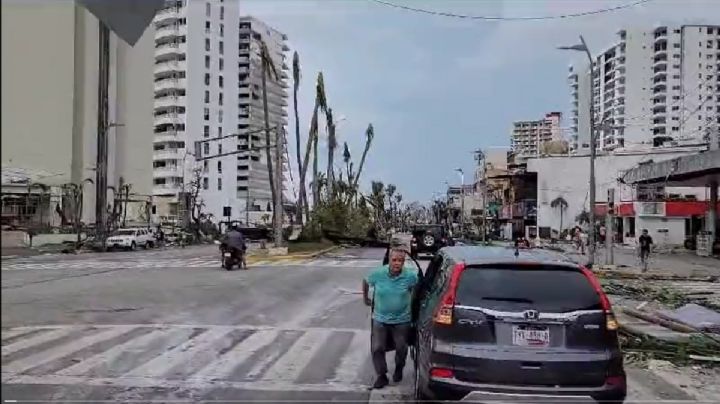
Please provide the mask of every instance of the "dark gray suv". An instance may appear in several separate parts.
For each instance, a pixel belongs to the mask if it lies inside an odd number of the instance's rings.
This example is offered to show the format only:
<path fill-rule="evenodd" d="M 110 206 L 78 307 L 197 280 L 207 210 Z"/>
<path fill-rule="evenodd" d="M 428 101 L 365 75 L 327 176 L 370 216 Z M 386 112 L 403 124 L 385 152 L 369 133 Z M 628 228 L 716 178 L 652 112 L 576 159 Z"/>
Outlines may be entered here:
<path fill-rule="evenodd" d="M 415 393 L 417 399 L 501 400 L 538 397 L 609 402 L 622 402 L 626 395 L 626 380 L 617 333 L 618 326 L 608 299 L 592 272 L 567 260 L 561 255 L 541 250 L 523 250 L 516 257 L 514 248 L 471 246 L 442 248 L 429 265 L 420 287 L 414 314 L 417 330 Z"/>

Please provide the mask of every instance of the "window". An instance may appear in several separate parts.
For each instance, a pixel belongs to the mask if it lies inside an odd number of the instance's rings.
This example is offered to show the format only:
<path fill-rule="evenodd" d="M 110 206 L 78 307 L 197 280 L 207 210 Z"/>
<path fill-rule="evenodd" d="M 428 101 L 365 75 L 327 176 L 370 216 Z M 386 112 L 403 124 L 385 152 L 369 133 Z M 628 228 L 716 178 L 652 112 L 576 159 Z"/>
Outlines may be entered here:
<path fill-rule="evenodd" d="M 206 177 L 204 177 L 203 180 L 203 188 L 204 190 L 208 190 L 209 188 L 209 179 Z"/>
<path fill-rule="evenodd" d="M 210 51 L 210 40 L 209 38 L 205 38 L 205 49 L 206 51 Z"/>
<path fill-rule="evenodd" d="M 221 58 L 219 60 L 219 69 L 221 72 L 224 68 L 224 60 L 225 59 Z"/>
<path fill-rule="evenodd" d="M 222 135 L 222 127 L 218 127 L 218 137 L 221 137 Z"/>
<path fill-rule="evenodd" d="M 220 19 L 223 20 L 224 18 L 224 6 L 221 6 L 220 9 Z"/>
<path fill-rule="evenodd" d="M 707 29 L 707 34 L 712 35 L 713 33 L 713 28 L 709 27 Z"/>
<path fill-rule="evenodd" d="M 224 80 L 223 76 L 219 76 L 218 79 L 218 83 L 220 88 L 223 88 L 224 84 Z"/>
<path fill-rule="evenodd" d="M 224 53 L 224 43 L 223 41 L 219 41 L 219 53 L 222 54 Z"/>
<path fill-rule="evenodd" d="M 222 163 L 223 162 L 219 161 L 217 163 L 217 169 L 218 173 L 222 173 Z"/>
<path fill-rule="evenodd" d="M 680 90 L 680 86 L 678 85 L 674 86 L 672 86 L 672 89 L 675 90 Z"/>
<path fill-rule="evenodd" d="M 218 113 L 218 123 L 222 123 L 223 121 L 223 110 L 219 110 Z"/>
<path fill-rule="evenodd" d="M 673 75 L 673 79 L 680 79 L 680 75 Z"/>
<path fill-rule="evenodd" d="M 206 142 L 203 144 L 204 146 L 203 154 L 205 155 L 209 155 L 210 153 L 210 147 L 208 142 Z"/>
<path fill-rule="evenodd" d="M 210 85 L 210 75 L 209 73 L 205 73 L 204 79 L 205 85 Z"/>
<path fill-rule="evenodd" d="M 544 312 L 569 312 L 577 310 L 602 309 L 599 296 L 583 273 L 573 270 L 563 270 L 538 266 L 526 269 L 504 268 L 499 266 L 499 268 L 468 269 L 463 271 L 458 284 L 456 304 L 461 305 L 479 306 L 490 309 L 505 311 L 520 311 L 528 309 L 535 309 Z"/>
<path fill-rule="evenodd" d="M 206 16 L 209 17 L 211 16 L 211 6 L 209 2 L 207 3 L 206 4 Z"/>
<path fill-rule="evenodd" d="M 219 93 L 218 102 L 219 105 L 223 105 L 223 93 L 221 93 L 223 92 Z"/>
<path fill-rule="evenodd" d="M 676 43 L 672 45 L 674 46 L 672 47 L 676 48 L 680 48 L 682 46 L 678 43 Z"/>
<path fill-rule="evenodd" d="M 221 37 L 225 36 L 224 35 L 224 24 L 221 23 L 219 26 L 220 27 L 219 32 Z"/>
<path fill-rule="evenodd" d="M 222 143 L 219 143 L 218 146 L 218 154 L 222 154 Z"/>
<path fill-rule="evenodd" d="M 209 103 L 210 97 L 210 93 L 207 89 L 205 92 L 204 102 L 207 103 Z"/>
<path fill-rule="evenodd" d="M 679 106 L 672 106 L 672 111 L 676 111 L 679 110 Z"/>
<path fill-rule="evenodd" d="M 209 108 L 205 107 L 204 110 L 204 120 L 207 121 L 209 120 L 209 114 L 210 116 Z"/>
<path fill-rule="evenodd" d="M 208 172 L 209 168 L 208 169 L 209 165 L 207 160 L 206 160 L 204 161 L 203 162 L 203 170 L 204 172 Z"/>
<path fill-rule="evenodd" d="M 205 66 L 208 70 L 210 67 L 211 59 L 209 55 L 205 55 Z"/>
<path fill-rule="evenodd" d="M 210 21 L 206 21 L 205 24 L 205 31 L 206 33 L 210 33 L 211 29 L 211 25 Z"/>
<path fill-rule="evenodd" d="M 203 134 L 206 138 L 210 136 L 210 129 L 208 125 L 205 125 Z"/>

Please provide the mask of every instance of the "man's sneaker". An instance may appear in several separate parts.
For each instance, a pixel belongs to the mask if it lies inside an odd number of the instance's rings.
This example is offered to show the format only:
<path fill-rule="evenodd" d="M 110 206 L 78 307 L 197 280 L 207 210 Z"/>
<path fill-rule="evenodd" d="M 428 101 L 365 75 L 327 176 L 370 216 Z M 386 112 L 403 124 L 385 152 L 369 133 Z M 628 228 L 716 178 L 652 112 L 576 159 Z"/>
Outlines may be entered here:
<path fill-rule="evenodd" d="M 373 386 L 373 389 L 381 389 L 388 385 L 389 381 L 386 375 L 382 375 L 378 376 Z"/>
<path fill-rule="evenodd" d="M 401 368 L 396 368 L 393 375 L 393 381 L 396 383 L 398 383 L 402 381 L 403 377 L 403 369 Z"/>

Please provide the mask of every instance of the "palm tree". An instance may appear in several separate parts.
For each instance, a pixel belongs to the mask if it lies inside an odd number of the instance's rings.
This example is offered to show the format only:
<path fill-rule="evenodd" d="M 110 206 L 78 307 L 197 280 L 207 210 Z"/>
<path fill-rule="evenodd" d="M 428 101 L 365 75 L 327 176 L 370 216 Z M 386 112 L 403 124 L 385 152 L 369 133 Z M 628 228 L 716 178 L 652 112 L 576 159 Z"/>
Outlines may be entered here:
<path fill-rule="evenodd" d="M 367 154 L 371 145 L 372 141 L 374 137 L 374 129 L 372 124 L 369 124 L 366 130 L 366 141 L 364 150 L 361 159 L 357 174 L 356 173 L 353 187 L 357 187 L 358 182 L 365 162 Z"/>
<path fill-rule="evenodd" d="M 394 199 L 395 193 L 397 189 L 396 185 L 392 184 L 388 184 L 386 187 L 386 195 L 388 202 L 389 218 L 389 222 L 394 224 Z"/>
<path fill-rule="evenodd" d="M 561 196 L 557 196 L 554 200 L 551 201 L 550 205 L 552 209 L 558 208 L 560 211 L 560 220 L 559 233 L 562 233 L 563 227 L 563 215 L 568 206 L 568 202 Z"/>
<path fill-rule="evenodd" d="M 343 160 L 346 165 L 346 170 L 349 184 L 350 183 L 352 182 L 351 171 L 351 154 L 347 142 L 344 142 L 343 159 Z"/>
<path fill-rule="evenodd" d="M 327 175 L 327 180 L 332 188 L 335 179 L 334 176 L 334 156 L 335 150 L 337 146 L 337 142 L 335 134 L 335 123 L 333 119 L 332 109 L 328 108 L 326 115 L 327 128 L 328 136 L 328 150 Z"/>
<path fill-rule="evenodd" d="M 300 175 L 300 192 L 306 212 L 306 217 L 310 216 L 309 204 L 307 198 L 305 187 L 305 183 L 309 164 L 310 155 L 313 149 L 313 146 L 317 144 L 318 130 L 318 115 L 321 110 L 324 114 L 327 109 L 327 104 L 324 87 L 324 82 L 322 72 L 319 72 L 317 79 L 315 104 L 311 121 L 308 138 L 306 146 L 305 154 Z M 313 186 L 313 196 L 316 197 L 315 190 L 316 187 Z M 316 199 L 314 203 L 318 203 Z M 315 161 L 315 166 L 318 164 Z M 315 155 L 317 159 L 317 153 Z"/>
<path fill-rule="evenodd" d="M 294 88 L 293 95 L 294 105 L 296 145 L 296 156 L 298 169 L 298 173 L 302 172 L 301 150 L 300 152 L 301 144 L 299 123 L 298 102 L 298 94 L 301 76 L 300 62 L 298 54 L 296 50 L 293 55 L 293 80 Z M 297 211 L 298 212 L 297 217 L 300 225 L 302 226 L 303 222 L 302 216 L 303 210 L 303 185 L 300 185 L 300 188 L 298 192 Z"/>
<path fill-rule="evenodd" d="M 39 188 L 41 192 L 38 197 L 38 201 L 39 219 L 40 227 L 43 223 L 43 212 L 44 208 L 43 204 L 46 197 L 50 188 L 49 186 L 43 183 L 35 182 L 37 183 L 29 183 L 28 184 L 26 202 L 26 207 L 29 208 L 29 204 L 31 193 L 34 188 Z"/>
<path fill-rule="evenodd" d="M 271 138 L 267 94 L 267 78 L 269 75 L 272 80 L 277 80 L 278 74 L 265 42 L 260 40 L 260 55 L 262 71 L 262 87 L 263 111 L 265 130 L 265 147 L 269 180 L 271 191 L 272 206 L 276 206 L 277 198 L 281 196 L 276 195 L 276 190 L 275 186 L 272 153 L 270 145 L 272 144 Z M 277 145 L 277 152 L 281 153 L 281 145 Z M 281 177 L 281 167 L 278 167 L 278 177 Z M 279 131 L 279 128 L 274 129 Z M 276 211 L 276 214 L 281 213 Z"/>
<path fill-rule="evenodd" d="M 77 240 L 76 247 L 79 247 L 81 242 L 81 223 L 83 210 L 84 190 L 85 183 L 94 184 L 94 182 L 91 178 L 87 178 L 79 183 L 68 183 L 61 186 L 71 199 L 71 203 L 73 208 L 73 223 L 77 236 Z"/>

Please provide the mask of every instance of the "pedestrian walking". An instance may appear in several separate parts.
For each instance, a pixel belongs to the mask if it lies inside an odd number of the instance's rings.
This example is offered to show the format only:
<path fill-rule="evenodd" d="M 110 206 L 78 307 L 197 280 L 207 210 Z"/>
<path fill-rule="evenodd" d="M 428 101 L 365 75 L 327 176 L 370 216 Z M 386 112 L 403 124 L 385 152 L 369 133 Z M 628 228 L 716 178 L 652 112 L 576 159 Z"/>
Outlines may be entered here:
<path fill-rule="evenodd" d="M 393 374 L 393 382 L 401 382 L 408 352 L 408 340 L 411 329 L 412 316 L 411 312 L 413 291 L 418 282 L 418 277 L 417 273 L 405 267 L 405 260 L 406 252 L 399 248 L 392 248 L 389 253 L 389 263 L 373 270 L 363 281 L 362 287 L 364 301 L 366 305 L 373 307 L 371 334 L 371 350 L 372 360 L 377 377 L 373 385 L 376 390 L 388 385 L 386 353 L 388 349 L 388 338 L 392 338 L 395 351 L 395 368 Z M 374 288 L 373 299 L 368 296 L 370 287 Z"/>
<path fill-rule="evenodd" d="M 641 270 L 643 273 L 647 271 L 648 267 L 648 261 L 651 249 L 653 242 L 652 238 L 649 234 L 647 229 L 643 229 L 642 233 L 638 239 L 639 254 L 640 258 L 641 266 Z"/>

